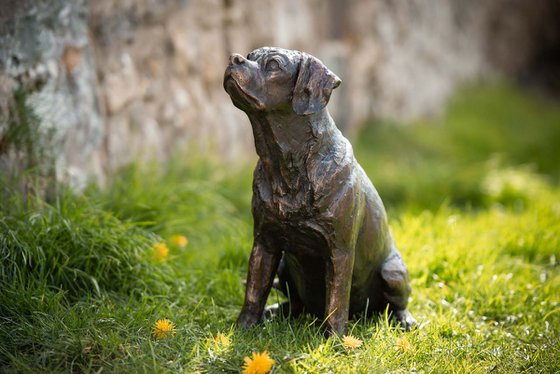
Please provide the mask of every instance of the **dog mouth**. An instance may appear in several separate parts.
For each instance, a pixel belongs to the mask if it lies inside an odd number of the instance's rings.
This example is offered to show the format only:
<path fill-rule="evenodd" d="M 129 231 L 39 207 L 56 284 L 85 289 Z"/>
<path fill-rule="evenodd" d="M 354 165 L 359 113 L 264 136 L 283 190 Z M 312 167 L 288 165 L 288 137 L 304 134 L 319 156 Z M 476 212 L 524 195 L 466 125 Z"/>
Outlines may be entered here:
<path fill-rule="evenodd" d="M 253 107 L 259 110 L 265 110 L 265 104 L 257 98 L 242 87 L 228 69 L 224 77 L 223 85 L 225 90 L 229 94 L 233 101 L 242 104 L 249 104 Z"/>

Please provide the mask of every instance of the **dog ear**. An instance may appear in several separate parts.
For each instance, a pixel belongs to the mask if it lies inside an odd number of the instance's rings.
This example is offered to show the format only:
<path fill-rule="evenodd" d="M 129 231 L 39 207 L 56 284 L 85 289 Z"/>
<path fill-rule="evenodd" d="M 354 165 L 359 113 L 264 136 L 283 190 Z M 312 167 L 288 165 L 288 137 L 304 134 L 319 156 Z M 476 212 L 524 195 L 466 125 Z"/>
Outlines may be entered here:
<path fill-rule="evenodd" d="M 341 83 L 341 79 L 331 71 L 318 59 L 308 54 L 302 53 L 302 57 L 299 68 L 298 75 L 293 92 L 292 107 L 295 113 L 299 115 L 308 115 L 318 112 L 326 106 L 329 100 L 333 89 L 337 88 Z"/>

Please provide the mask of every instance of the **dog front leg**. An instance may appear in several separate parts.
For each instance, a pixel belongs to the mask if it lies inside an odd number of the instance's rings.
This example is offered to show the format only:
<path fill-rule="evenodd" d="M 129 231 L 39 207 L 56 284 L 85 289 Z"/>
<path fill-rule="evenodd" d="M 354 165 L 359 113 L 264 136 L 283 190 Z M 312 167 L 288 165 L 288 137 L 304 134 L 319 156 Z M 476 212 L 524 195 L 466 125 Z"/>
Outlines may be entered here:
<path fill-rule="evenodd" d="M 272 285 L 281 257 L 281 253 L 267 251 L 261 243 L 255 243 L 252 250 L 250 257 L 244 305 L 241 312 L 237 320 L 237 325 L 243 328 L 248 328 L 260 322 L 264 311 L 264 307 Z"/>
<path fill-rule="evenodd" d="M 327 331 L 327 335 L 343 334 L 345 331 L 349 313 L 350 294 L 351 288 L 353 264 L 354 259 L 353 252 L 345 250 L 335 250 L 327 266 L 326 305 Z"/>

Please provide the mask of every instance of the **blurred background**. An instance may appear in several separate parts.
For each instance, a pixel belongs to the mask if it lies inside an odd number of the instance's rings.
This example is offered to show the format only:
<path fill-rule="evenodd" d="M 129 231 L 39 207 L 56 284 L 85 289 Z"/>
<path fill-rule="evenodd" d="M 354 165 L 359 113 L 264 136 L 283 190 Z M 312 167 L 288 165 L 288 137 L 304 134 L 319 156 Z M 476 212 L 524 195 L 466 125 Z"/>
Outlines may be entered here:
<path fill-rule="evenodd" d="M 245 55 L 255 48 L 266 45 L 302 50 L 317 56 L 344 81 L 334 93 L 328 108 L 345 135 L 356 141 L 359 155 L 376 146 L 388 160 L 373 159 L 370 169 L 379 170 L 380 160 L 387 169 L 384 177 L 389 183 L 395 167 L 416 170 L 421 159 L 440 151 L 441 160 L 449 159 L 449 148 L 463 159 L 482 146 L 480 160 L 496 159 L 495 153 L 509 153 L 512 142 L 520 142 L 517 161 L 553 175 L 558 169 L 558 117 L 552 113 L 545 122 L 538 118 L 544 105 L 555 113 L 560 88 L 560 3 L 555 0 L 439 0 L 427 1 L 369 0 L 287 1 L 239 0 L 54 0 L 50 1 L 2 0 L 0 4 L 0 171 L 10 177 L 32 168 L 42 178 L 38 188 L 47 188 L 52 180 L 65 181 L 80 190 L 91 180 L 104 186 L 108 176 L 131 162 L 168 161 L 180 150 L 187 158 L 212 157 L 230 163 L 250 161 L 255 157 L 250 127 L 245 115 L 234 107 L 222 87 L 223 72 L 232 51 Z M 396 201 L 408 193 L 400 187 L 390 190 Z M 438 175 L 432 164 L 429 168 L 430 179 Z M 395 163 L 395 158 L 406 158 L 406 165 Z"/>

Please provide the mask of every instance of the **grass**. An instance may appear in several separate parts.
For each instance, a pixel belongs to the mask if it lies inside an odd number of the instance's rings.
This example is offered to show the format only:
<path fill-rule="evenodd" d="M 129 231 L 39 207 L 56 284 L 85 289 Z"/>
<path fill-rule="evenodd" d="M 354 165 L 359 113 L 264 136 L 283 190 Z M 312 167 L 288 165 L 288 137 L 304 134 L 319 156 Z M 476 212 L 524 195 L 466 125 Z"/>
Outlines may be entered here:
<path fill-rule="evenodd" d="M 532 193 L 532 189 L 526 190 L 519 188 L 517 181 L 534 179 L 532 174 L 539 174 L 541 179 L 557 184 L 560 179 L 560 153 L 557 148 L 560 143 L 560 107 L 556 104 L 537 97 L 530 96 L 505 84 L 498 84 L 482 89 L 474 87 L 465 90 L 451 102 L 443 118 L 432 122 L 421 122 L 403 130 L 402 125 L 384 122 L 371 124 L 360 135 L 360 141 L 355 146 L 356 155 L 376 185 L 386 204 L 393 208 L 402 206 L 409 210 L 437 209 L 443 202 L 464 208 L 490 207 L 498 199 L 500 203 L 510 204 L 519 200 L 520 195 Z"/>
<path fill-rule="evenodd" d="M 251 171 L 247 165 L 233 170 L 202 159 L 186 164 L 178 161 L 167 166 L 130 166 L 105 190 L 90 188 L 81 196 L 63 192 L 50 204 L 16 196 L 2 205 L 0 221 L 0 372 L 240 372 L 244 357 L 266 350 L 276 362 L 272 372 L 489 372 L 560 372 L 560 268 L 560 217 L 559 157 L 560 109 L 506 85 L 469 89 L 458 96 L 440 122 L 409 127 L 375 123 L 363 132 L 355 146 L 357 157 L 377 186 L 389 210 L 391 229 L 410 270 L 413 292 L 410 309 L 421 324 L 408 334 L 395 328 L 384 314 L 375 319 L 351 321 L 348 333 L 364 341 L 362 346 L 348 351 L 339 338 L 324 339 L 314 320 L 304 317 L 291 322 L 273 320 L 249 331 L 236 330 L 233 324 L 243 302 L 243 285 L 252 238 L 250 211 Z M 176 323 L 176 334 L 168 340 L 157 340 L 150 334 L 154 322 L 165 317 Z M 154 244 L 166 242 L 170 253 L 163 262 L 154 257 Z M 174 246 L 169 237 L 178 233 L 189 238 L 187 247 Z M 229 338 L 229 343 L 212 339 L 220 332 Z M 272 293 L 270 303 L 281 297 Z"/>

